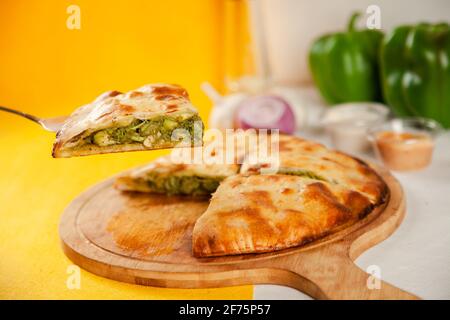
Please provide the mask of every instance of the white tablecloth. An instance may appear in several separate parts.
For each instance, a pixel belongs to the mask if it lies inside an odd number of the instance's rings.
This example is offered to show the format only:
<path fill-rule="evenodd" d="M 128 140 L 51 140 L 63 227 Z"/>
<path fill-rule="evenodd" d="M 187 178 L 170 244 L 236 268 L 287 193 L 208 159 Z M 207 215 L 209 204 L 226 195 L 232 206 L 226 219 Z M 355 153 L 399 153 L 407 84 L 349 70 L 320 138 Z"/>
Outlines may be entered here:
<path fill-rule="evenodd" d="M 376 265 L 380 268 L 382 279 L 396 286 L 419 296 L 424 299 L 450 299 L 450 131 L 437 140 L 433 162 L 430 167 L 420 172 L 406 173 L 392 173 L 400 181 L 405 191 L 407 204 L 407 213 L 403 222 L 391 237 L 365 252 L 356 260 L 356 264 L 365 270 L 369 265 Z M 286 287 L 271 285 L 259 285 L 255 287 L 254 299 L 309 299 L 311 298 L 296 290 Z M 329 140 L 324 135 L 303 134 L 300 135 L 312 140 L 318 141 L 330 146 Z"/>

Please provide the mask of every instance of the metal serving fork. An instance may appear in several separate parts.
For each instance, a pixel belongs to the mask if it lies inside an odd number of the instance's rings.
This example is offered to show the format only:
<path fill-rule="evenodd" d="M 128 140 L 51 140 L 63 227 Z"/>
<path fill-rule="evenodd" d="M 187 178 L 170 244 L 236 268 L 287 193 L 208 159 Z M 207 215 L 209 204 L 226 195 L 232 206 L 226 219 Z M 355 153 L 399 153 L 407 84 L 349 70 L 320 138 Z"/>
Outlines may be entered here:
<path fill-rule="evenodd" d="M 41 125 L 45 130 L 52 132 L 58 132 L 61 128 L 69 116 L 62 116 L 50 118 L 40 118 L 36 116 L 23 112 L 2 106 L 0 106 L 0 111 L 4 111 L 10 113 L 23 117 Z M 105 92 L 98 97 L 93 103 L 96 103 L 106 99 L 114 97 L 122 93 L 115 90 Z"/>
<path fill-rule="evenodd" d="M 50 118 L 40 118 L 36 116 L 23 112 L 9 108 L 1 106 L 0 107 L 0 111 L 3 111 L 17 115 L 25 118 L 41 125 L 44 129 L 48 131 L 55 132 L 59 131 L 64 123 L 64 121 L 69 117 L 67 116 L 62 116 Z"/>

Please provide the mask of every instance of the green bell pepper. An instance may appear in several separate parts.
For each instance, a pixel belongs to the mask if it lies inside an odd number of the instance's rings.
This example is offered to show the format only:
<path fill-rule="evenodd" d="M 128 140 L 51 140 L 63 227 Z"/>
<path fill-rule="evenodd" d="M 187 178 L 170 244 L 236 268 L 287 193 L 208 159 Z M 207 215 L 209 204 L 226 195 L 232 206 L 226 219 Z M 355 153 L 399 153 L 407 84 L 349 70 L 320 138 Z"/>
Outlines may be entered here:
<path fill-rule="evenodd" d="M 379 47 L 383 37 L 383 33 L 378 30 L 355 30 L 355 23 L 360 14 L 356 12 L 351 18 L 348 25 L 348 31 L 325 35 L 316 40 L 311 47 L 309 58 L 309 66 L 315 82 L 320 92 L 326 101 L 332 104 L 357 101 L 381 101 L 381 91 L 379 83 L 378 58 Z"/>
<path fill-rule="evenodd" d="M 400 26 L 393 30 L 384 40 L 380 52 L 381 76 L 384 97 L 395 113 L 401 116 L 420 116 L 434 119 L 442 124 L 445 128 L 450 128 L 450 25 L 443 23 L 433 25 L 424 23 L 413 26 Z"/>

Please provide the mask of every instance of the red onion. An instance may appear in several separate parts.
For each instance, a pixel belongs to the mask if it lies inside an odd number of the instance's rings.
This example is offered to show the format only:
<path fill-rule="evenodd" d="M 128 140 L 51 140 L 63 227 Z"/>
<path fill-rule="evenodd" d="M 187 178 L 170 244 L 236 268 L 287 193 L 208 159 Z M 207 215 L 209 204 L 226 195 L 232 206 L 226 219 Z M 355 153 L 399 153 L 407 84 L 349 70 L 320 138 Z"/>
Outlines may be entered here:
<path fill-rule="evenodd" d="M 236 127 L 244 129 L 254 128 L 257 129 L 278 129 L 282 132 L 288 134 L 294 133 L 295 129 L 295 115 L 289 103 L 284 99 L 278 96 L 270 95 L 258 96 L 248 98 L 241 102 L 236 111 L 235 115 Z"/>

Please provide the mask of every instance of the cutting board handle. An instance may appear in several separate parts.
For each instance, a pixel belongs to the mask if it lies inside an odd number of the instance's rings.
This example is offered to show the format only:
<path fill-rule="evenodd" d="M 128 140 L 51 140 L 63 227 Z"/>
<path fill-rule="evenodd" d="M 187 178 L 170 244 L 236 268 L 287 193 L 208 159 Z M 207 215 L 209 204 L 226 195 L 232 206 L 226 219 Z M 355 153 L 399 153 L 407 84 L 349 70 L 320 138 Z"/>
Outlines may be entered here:
<path fill-rule="evenodd" d="M 310 257 L 305 257 L 305 253 L 298 255 L 293 254 L 286 259 L 283 264 L 285 268 L 299 276 L 296 281 L 292 282 L 292 286 L 316 298 L 321 299 L 345 300 L 349 299 L 364 300 L 415 300 L 420 298 L 405 291 L 395 287 L 365 272 L 355 265 L 346 252 L 345 248 L 338 244 L 325 247 L 309 252 Z"/>

